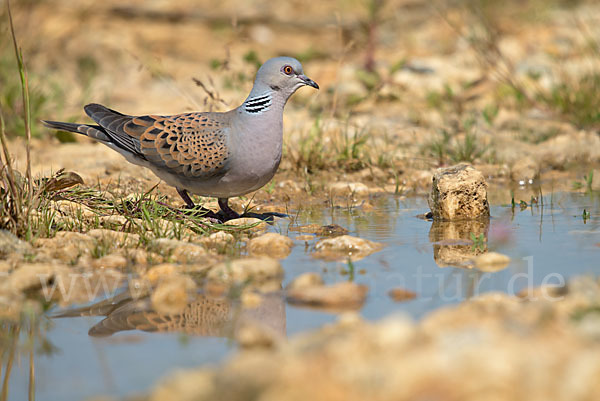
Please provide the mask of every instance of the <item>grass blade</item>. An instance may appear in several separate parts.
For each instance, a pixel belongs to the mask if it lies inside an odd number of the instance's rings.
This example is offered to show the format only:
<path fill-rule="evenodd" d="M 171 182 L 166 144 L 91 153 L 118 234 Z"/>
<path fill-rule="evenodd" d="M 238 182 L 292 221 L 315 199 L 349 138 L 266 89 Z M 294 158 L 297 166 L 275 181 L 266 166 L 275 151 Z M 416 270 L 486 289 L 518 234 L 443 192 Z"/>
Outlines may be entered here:
<path fill-rule="evenodd" d="M 31 122 L 31 113 L 29 91 L 27 72 L 23 59 L 22 52 L 18 45 L 15 32 L 9 0 L 7 0 L 7 10 L 11 34 L 12 38 L 19 72 L 20 76 L 23 101 L 24 121 L 26 136 L 26 176 L 28 184 L 28 196 L 31 197 L 32 193 L 31 167 L 30 154 L 31 128 L 30 124 Z"/>

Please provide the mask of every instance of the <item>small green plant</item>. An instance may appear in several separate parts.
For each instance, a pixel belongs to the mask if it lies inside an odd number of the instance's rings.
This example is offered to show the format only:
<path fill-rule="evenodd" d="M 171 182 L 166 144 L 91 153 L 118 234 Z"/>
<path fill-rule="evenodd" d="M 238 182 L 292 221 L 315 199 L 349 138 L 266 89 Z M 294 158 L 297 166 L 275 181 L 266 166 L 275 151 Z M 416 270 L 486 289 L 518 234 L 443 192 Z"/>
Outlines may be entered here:
<path fill-rule="evenodd" d="M 399 175 L 397 171 L 394 169 L 393 173 L 394 175 L 394 194 L 398 196 L 399 195 L 401 195 L 400 187 L 401 185 L 401 180 Z"/>
<path fill-rule="evenodd" d="M 463 18 L 457 19 L 450 17 L 451 13 L 444 13 L 444 19 L 471 47 L 477 53 L 479 61 L 487 71 L 494 71 L 494 77 L 501 85 L 497 92 L 500 97 L 507 100 L 514 100 L 517 107 L 536 106 L 547 110 L 579 127 L 586 128 L 600 128 L 600 73 L 593 70 L 582 76 L 574 76 L 564 73 L 550 90 L 543 89 L 539 83 L 541 76 L 539 71 L 531 71 L 525 81 L 516 72 L 515 63 L 503 53 L 500 43 L 504 29 L 499 15 L 504 14 L 504 18 L 511 20 L 518 18 L 525 20 L 532 15 L 540 15 L 532 10 L 540 7 L 537 1 L 520 2 L 518 7 L 500 7 L 502 3 L 486 0 L 473 0 L 454 3 L 460 8 L 459 14 Z M 591 44 L 592 54 L 596 62 L 599 55 L 598 44 L 595 38 L 588 34 L 586 29 L 582 29 L 582 36 Z M 576 4 L 577 2 L 550 1 L 545 3 L 547 8 L 569 4 Z M 489 114 L 485 119 L 489 120 Z"/>
<path fill-rule="evenodd" d="M 483 117 L 486 123 L 490 126 L 492 126 L 495 119 L 498 114 L 500 108 L 496 105 L 488 105 L 483 109 L 482 114 Z"/>
<path fill-rule="evenodd" d="M 583 177 L 583 181 L 574 181 L 572 185 L 573 189 L 575 190 L 579 190 L 585 187 L 587 193 L 591 193 L 593 191 L 592 188 L 593 178 L 594 174 L 593 170 L 590 170 L 588 174 Z"/>
<path fill-rule="evenodd" d="M 578 322 L 582 320 L 586 317 L 590 315 L 593 315 L 600 314 L 600 305 L 596 304 L 592 304 L 592 305 L 584 307 L 581 307 L 575 310 L 571 315 L 571 319 L 574 321 Z"/>
<path fill-rule="evenodd" d="M 329 57 L 328 53 L 321 50 L 317 47 L 310 45 L 308 48 L 295 54 L 294 57 L 300 61 L 300 62 L 305 63 L 313 60 L 324 59 L 328 59 Z"/>
<path fill-rule="evenodd" d="M 453 162 L 462 162 L 460 161 L 472 162 L 483 154 L 483 148 L 477 143 L 477 139 L 473 133 L 466 133 L 462 142 L 458 142 L 454 149 L 450 154 L 450 156 Z"/>
<path fill-rule="evenodd" d="M 472 250 L 478 249 L 482 251 L 485 249 L 486 242 L 486 238 L 482 232 L 478 237 L 475 233 L 471 232 L 470 233 L 470 237 L 472 242 L 473 242 L 472 246 Z"/>
<path fill-rule="evenodd" d="M 36 382 L 35 355 L 42 355 L 51 356 L 60 350 L 50 341 L 47 334 L 53 326 L 53 321 L 40 315 L 40 309 L 45 312 L 53 306 L 53 302 L 46 301 L 42 296 L 37 304 L 42 308 L 33 307 L 33 302 L 25 304 L 22 310 L 16 318 L 1 317 L 0 322 L 0 344 L 2 344 L 2 355 L 3 381 L 0 387 L 0 400 L 5 401 L 9 396 L 9 385 L 15 362 L 19 368 L 15 371 L 18 377 L 21 373 L 20 369 L 27 367 L 29 374 L 23 380 L 27 380 L 28 400 L 35 400 Z"/>
<path fill-rule="evenodd" d="M 311 195 L 314 193 L 315 189 L 311 176 L 309 173 L 308 168 L 303 169 L 303 174 L 305 181 L 305 189 L 307 193 L 307 194 Z"/>
<path fill-rule="evenodd" d="M 306 137 L 300 140 L 298 153 L 296 162 L 298 167 L 303 166 L 310 172 L 324 168 L 326 164 L 326 160 L 324 158 L 323 140 L 322 142 L 323 132 L 321 120 L 321 116 L 317 116 Z"/>
<path fill-rule="evenodd" d="M 447 103 L 452 103 L 454 99 L 454 93 L 450 86 L 446 84 L 443 91 L 435 91 L 435 90 L 428 92 L 426 96 L 426 100 L 429 106 L 433 108 L 437 109 L 444 112 L 444 108 Z"/>
<path fill-rule="evenodd" d="M 439 165 L 444 164 L 447 157 L 450 151 L 450 145 L 451 135 L 446 129 L 441 129 L 440 137 L 428 145 L 429 152 L 437 161 Z"/>
<path fill-rule="evenodd" d="M 374 139 L 367 127 L 354 127 L 347 122 L 342 125 L 333 124 L 326 129 L 323 125 L 321 117 L 318 116 L 308 131 L 299 138 L 297 143 L 292 145 L 286 144 L 287 156 L 298 170 L 305 170 L 309 173 L 332 168 L 340 168 L 345 171 L 356 171 L 376 164 L 381 167 L 391 165 L 391 158 L 378 152 L 375 146 L 368 145 Z"/>
<path fill-rule="evenodd" d="M 229 51 L 223 59 L 210 59 L 209 66 L 211 70 L 219 72 L 219 75 L 223 77 L 222 86 L 226 89 L 232 89 L 238 91 L 244 91 L 250 77 L 254 75 L 262 63 L 255 50 L 248 50 L 242 57 L 241 63 L 232 62 Z M 202 81 L 205 88 L 204 90 L 218 96 L 217 84 L 216 86 L 209 77 L 206 82 Z M 217 103 L 224 103 L 220 98 Z"/>
<path fill-rule="evenodd" d="M 94 246 L 91 250 L 91 256 L 96 259 L 100 258 L 109 254 L 111 250 L 117 245 L 113 243 L 112 239 L 108 238 L 109 237 L 105 237 L 97 240 Z"/>
<path fill-rule="evenodd" d="M 542 93 L 538 95 L 538 100 L 546 105 L 551 107 L 567 120 L 578 126 L 584 128 L 586 127 L 591 128 L 600 126 L 600 73 L 589 73 L 579 78 L 575 78 L 567 76 L 548 93 Z"/>
<path fill-rule="evenodd" d="M 253 66 L 258 70 L 261 67 L 262 63 L 257 54 L 255 50 L 250 50 L 244 54 L 243 59 L 245 62 Z"/>
<path fill-rule="evenodd" d="M 347 171 L 359 170 L 365 167 L 368 161 L 364 149 L 365 145 L 369 139 L 369 135 L 364 128 L 362 129 L 355 128 L 353 134 L 350 134 L 348 125 L 347 123 L 343 133 L 343 141 L 340 149 L 338 149 L 338 165 L 344 166 Z"/>
<path fill-rule="evenodd" d="M 382 83 L 382 79 L 379 74 L 375 71 L 369 71 L 361 69 L 356 70 L 356 77 L 359 82 L 366 88 L 368 92 L 373 92 L 380 87 Z"/>
<path fill-rule="evenodd" d="M 348 275 L 348 281 L 353 282 L 355 278 L 355 266 L 351 259 L 349 258 L 348 257 L 346 267 L 342 272 L 342 274 L 347 275 Z"/>
<path fill-rule="evenodd" d="M 545 129 L 534 128 L 529 128 L 522 130 L 519 136 L 519 139 L 525 142 L 536 144 L 542 143 L 556 136 L 561 133 L 560 129 L 553 127 Z"/>
<path fill-rule="evenodd" d="M 276 182 L 275 180 L 271 180 L 264 188 L 264 189 L 269 195 L 273 194 L 274 191 L 276 186 Z"/>
<path fill-rule="evenodd" d="M 0 140 L 4 158 L 0 172 L 0 195 L 0 228 L 8 229 L 17 235 L 31 238 L 31 230 L 30 219 L 32 212 L 39 204 L 43 190 L 34 190 L 31 174 L 30 161 L 30 146 L 31 132 L 30 128 L 31 114 L 28 80 L 22 53 L 18 45 L 14 30 L 10 6 L 7 1 L 8 17 L 20 82 L 24 124 L 23 126 L 26 139 L 26 170 L 25 177 L 17 170 L 13 168 L 13 161 L 8 147 L 5 128 L 5 123 L 2 111 L 4 106 L 0 98 Z"/>
<path fill-rule="evenodd" d="M 589 220 L 591 216 L 590 212 L 585 209 L 584 208 L 582 215 L 583 220 L 584 224 Z"/>
<path fill-rule="evenodd" d="M 479 143 L 475 131 L 475 121 L 471 118 L 465 118 L 458 126 L 451 129 L 441 129 L 439 138 L 424 146 L 425 152 L 436 159 L 441 166 L 449 161 L 454 163 L 463 162 L 467 162 L 471 163 L 484 155 L 486 148 Z M 462 132 L 462 139 L 459 137 Z"/>
<path fill-rule="evenodd" d="M 586 188 L 588 192 L 592 192 L 592 188 L 594 172 L 593 170 L 589 170 L 591 171 L 585 176 L 584 177 L 586 184 Z"/>

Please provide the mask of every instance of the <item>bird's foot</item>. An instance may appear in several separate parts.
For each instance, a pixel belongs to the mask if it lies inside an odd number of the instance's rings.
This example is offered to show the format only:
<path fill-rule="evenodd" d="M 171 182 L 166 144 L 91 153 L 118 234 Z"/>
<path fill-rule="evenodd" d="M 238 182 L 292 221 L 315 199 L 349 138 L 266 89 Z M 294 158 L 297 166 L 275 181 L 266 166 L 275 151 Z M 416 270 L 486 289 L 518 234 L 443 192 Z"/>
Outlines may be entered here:
<path fill-rule="evenodd" d="M 209 219 L 211 223 L 218 224 L 224 222 L 223 218 L 217 213 L 200 205 L 195 205 L 189 195 L 186 189 L 176 188 L 177 191 L 181 197 L 186 203 L 183 209 L 186 209 L 190 212 L 183 212 L 198 217 L 203 217 Z"/>
<path fill-rule="evenodd" d="M 226 198 L 219 198 L 218 201 L 219 206 L 221 210 L 220 209 L 219 215 L 223 216 L 224 222 L 230 220 L 236 219 L 241 217 L 240 214 L 239 214 L 228 206 L 228 199 Z"/>
<path fill-rule="evenodd" d="M 185 214 L 192 215 L 196 217 L 202 217 L 214 220 L 215 223 L 222 223 L 222 217 L 217 213 L 200 205 L 195 205 L 191 207 L 187 205 L 183 208 Z"/>
<path fill-rule="evenodd" d="M 255 213 L 251 212 L 247 212 L 242 215 L 242 217 L 248 217 L 257 218 L 264 221 L 269 224 L 273 224 L 274 222 L 274 218 L 276 217 L 281 218 L 285 218 L 289 217 L 289 215 L 282 213 L 275 212 Z"/>
<path fill-rule="evenodd" d="M 240 218 L 242 216 L 236 212 L 232 210 L 230 211 L 234 213 L 228 213 L 223 210 L 221 210 L 216 214 L 220 217 L 219 218 L 223 223 L 228 221 Z"/>

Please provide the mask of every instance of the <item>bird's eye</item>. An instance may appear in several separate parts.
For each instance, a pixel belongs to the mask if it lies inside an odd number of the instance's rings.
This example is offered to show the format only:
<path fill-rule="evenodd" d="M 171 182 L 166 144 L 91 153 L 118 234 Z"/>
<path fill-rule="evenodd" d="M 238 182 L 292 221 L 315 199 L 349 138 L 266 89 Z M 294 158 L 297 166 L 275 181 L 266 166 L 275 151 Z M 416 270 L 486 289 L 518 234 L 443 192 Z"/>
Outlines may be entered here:
<path fill-rule="evenodd" d="M 291 75 L 293 72 L 293 68 L 289 65 L 285 65 L 282 70 L 287 75 Z"/>

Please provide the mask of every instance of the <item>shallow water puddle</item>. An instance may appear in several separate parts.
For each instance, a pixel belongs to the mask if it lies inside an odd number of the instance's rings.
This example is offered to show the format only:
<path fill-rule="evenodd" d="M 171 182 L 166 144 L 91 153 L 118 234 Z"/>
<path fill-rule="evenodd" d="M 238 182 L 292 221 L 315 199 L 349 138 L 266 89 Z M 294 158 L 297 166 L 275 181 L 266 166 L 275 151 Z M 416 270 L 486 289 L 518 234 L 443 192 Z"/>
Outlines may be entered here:
<path fill-rule="evenodd" d="M 417 319 L 432 310 L 484 292 L 499 291 L 517 294 L 543 284 L 562 285 L 570 276 L 600 272 L 600 197 L 576 193 L 548 195 L 534 204 L 492 206 L 492 219 L 488 222 L 473 222 L 458 224 L 430 222 L 414 217 L 428 210 L 426 200 L 419 198 L 381 198 L 374 201 L 376 207 L 370 214 L 348 208 L 329 208 L 301 211 L 293 227 L 288 220 L 280 220 L 270 229 L 295 239 L 292 253 L 282 261 L 285 277 L 278 287 L 283 289 L 299 274 L 317 271 L 327 283 L 351 281 L 368 286 L 368 297 L 360 312 L 365 319 L 377 319 L 393 313 L 407 313 Z M 336 319 L 336 314 L 287 304 L 282 290 L 276 291 L 264 299 L 260 306 L 250 310 L 242 308 L 239 300 L 215 299 L 199 294 L 181 315 L 161 315 L 151 310 L 147 299 L 134 300 L 123 291 L 113 299 L 94 305 L 95 310 L 67 311 L 76 317 L 55 318 L 42 322 L 43 335 L 30 334 L 25 323 L 18 334 L 14 327 L 3 327 L 4 331 L 14 330 L 23 342 L 34 340 L 35 383 L 37 400 L 76 400 L 100 394 L 123 396 L 146 390 L 164 375 L 174 369 L 218 362 L 238 346 L 233 339 L 246 321 L 260 322 L 276 333 L 287 335 L 317 327 Z M 359 260 L 330 262 L 315 258 L 314 251 L 318 236 L 297 232 L 297 225 L 336 224 L 349 230 L 350 235 L 384 244 L 383 249 Z M 29 383 L 29 353 L 15 351 L 10 374 L 8 400 L 26 399 Z M 474 256 L 490 251 L 498 252 L 512 258 L 508 267 L 494 272 L 462 267 Z M 416 298 L 396 303 L 387 293 L 396 287 L 416 293 Z M 10 344 L 3 344 L 6 361 L 14 347 Z M 519 196 L 530 200 L 531 194 L 524 189 Z M 584 220 L 583 209 L 591 214 Z M 99 313 L 104 316 L 79 316 Z"/>

